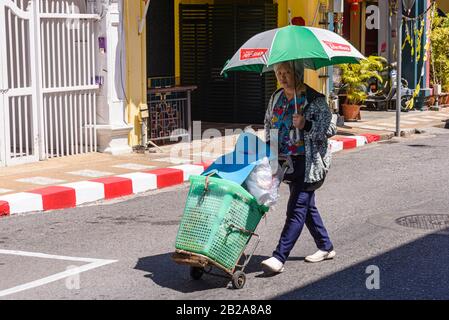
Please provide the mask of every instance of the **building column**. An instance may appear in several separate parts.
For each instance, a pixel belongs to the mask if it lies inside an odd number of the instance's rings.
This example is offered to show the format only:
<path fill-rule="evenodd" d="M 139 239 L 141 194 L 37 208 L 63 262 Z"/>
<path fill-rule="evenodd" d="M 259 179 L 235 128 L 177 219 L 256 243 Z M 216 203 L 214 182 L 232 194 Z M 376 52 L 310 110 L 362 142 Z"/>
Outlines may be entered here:
<path fill-rule="evenodd" d="M 125 66 L 125 54 L 123 19 L 123 0 L 111 0 L 108 6 L 101 1 L 97 1 L 97 10 L 103 13 L 103 17 L 99 24 L 98 35 L 97 62 L 97 80 L 102 82 L 99 94 L 97 98 L 97 131 L 98 151 L 115 155 L 127 153 L 131 153 L 132 149 L 128 143 L 129 132 L 133 129 L 132 125 L 127 124 L 125 114 L 125 96 L 124 92 L 125 84 L 125 78 L 124 74 Z"/>

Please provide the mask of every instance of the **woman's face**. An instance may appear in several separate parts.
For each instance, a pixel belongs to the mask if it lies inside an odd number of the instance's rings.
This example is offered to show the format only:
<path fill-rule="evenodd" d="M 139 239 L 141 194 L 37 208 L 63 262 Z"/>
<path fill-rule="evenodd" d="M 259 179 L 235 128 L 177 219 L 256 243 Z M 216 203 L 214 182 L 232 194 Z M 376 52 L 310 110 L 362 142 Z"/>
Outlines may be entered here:
<path fill-rule="evenodd" d="M 277 80 L 283 89 L 294 89 L 295 85 L 294 81 L 295 79 L 293 70 L 291 68 L 288 63 L 283 63 L 278 66 L 277 67 L 275 72 Z"/>

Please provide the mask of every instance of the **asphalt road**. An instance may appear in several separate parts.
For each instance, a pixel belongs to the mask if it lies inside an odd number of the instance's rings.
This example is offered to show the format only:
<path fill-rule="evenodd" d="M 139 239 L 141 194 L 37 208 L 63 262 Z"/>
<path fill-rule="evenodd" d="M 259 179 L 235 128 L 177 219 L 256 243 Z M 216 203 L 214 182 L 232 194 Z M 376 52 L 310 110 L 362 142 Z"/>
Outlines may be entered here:
<path fill-rule="evenodd" d="M 227 279 L 204 275 L 200 281 L 190 280 L 188 267 L 177 265 L 171 259 L 178 227 L 188 190 L 186 185 L 107 203 L 67 210 L 10 217 L 0 220 L 0 299 L 221 299 L 449 299 L 449 165 L 449 129 L 431 129 L 427 134 L 371 145 L 351 151 L 345 151 L 334 155 L 332 168 L 325 184 L 317 193 L 317 203 L 335 246 L 337 257 L 333 260 L 310 265 L 302 259 L 316 250 L 312 238 L 305 229 L 285 266 L 286 272 L 273 277 L 263 277 L 259 265 L 262 260 L 270 256 L 277 242 L 285 217 L 285 208 L 288 195 L 286 186 L 282 187 L 282 197 L 276 208 L 270 211 L 267 219 L 259 224 L 258 230 L 262 240 L 247 269 L 247 283 L 242 290 L 231 289 Z M 47 283 L 52 276 L 84 266 L 90 266 L 83 273 Z M 19 292 L 6 291 L 11 288 Z"/>

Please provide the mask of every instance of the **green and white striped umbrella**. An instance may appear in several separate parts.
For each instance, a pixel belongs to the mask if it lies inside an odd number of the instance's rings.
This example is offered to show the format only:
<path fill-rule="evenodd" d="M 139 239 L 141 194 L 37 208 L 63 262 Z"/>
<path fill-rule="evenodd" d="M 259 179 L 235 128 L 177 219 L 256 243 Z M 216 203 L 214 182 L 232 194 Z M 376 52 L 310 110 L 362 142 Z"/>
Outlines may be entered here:
<path fill-rule="evenodd" d="M 347 41 L 342 37 L 335 33 L 329 30 L 311 27 L 293 26 L 288 26 L 280 28 L 274 29 L 257 34 L 247 41 L 234 55 L 226 64 L 221 74 L 231 71 L 251 71 L 260 73 L 272 70 L 272 66 L 277 63 L 292 60 L 303 60 L 305 68 L 316 70 L 326 66 L 347 63 L 357 63 L 365 57 Z"/>

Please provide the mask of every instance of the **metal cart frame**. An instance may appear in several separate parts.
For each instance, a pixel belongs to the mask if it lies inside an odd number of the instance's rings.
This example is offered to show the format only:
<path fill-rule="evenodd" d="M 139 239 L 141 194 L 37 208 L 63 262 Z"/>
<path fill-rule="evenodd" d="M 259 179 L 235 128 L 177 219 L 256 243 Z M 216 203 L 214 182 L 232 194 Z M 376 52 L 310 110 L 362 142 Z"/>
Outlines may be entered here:
<path fill-rule="evenodd" d="M 231 270 L 227 269 L 215 261 L 205 256 L 204 255 L 177 249 L 171 258 L 178 264 L 190 266 L 190 276 L 195 280 L 200 280 L 204 273 L 214 276 L 230 278 L 234 289 L 239 289 L 243 288 L 246 282 L 246 275 L 244 271 L 251 259 L 260 242 L 260 236 L 252 231 L 231 224 L 229 227 L 243 233 L 246 233 L 251 235 L 236 264 Z M 257 238 L 256 242 L 251 250 L 249 255 L 245 254 L 245 250 L 247 249 L 249 243 L 253 236 Z M 212 268 L 215 267 L 226 273 L 226 276 L 218 274 L 212 273 Z M 245 259 L 244 262 L 241 266 L 238 263 L 244 255 Z M 264 215 L 261 219 L 263 219 Z"/>

